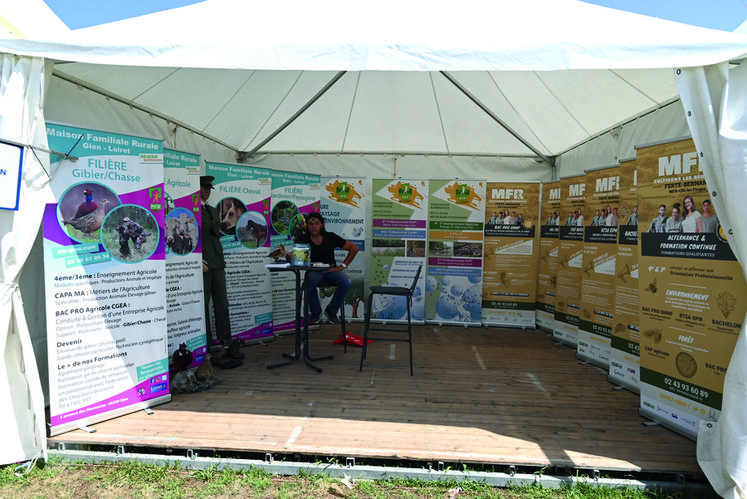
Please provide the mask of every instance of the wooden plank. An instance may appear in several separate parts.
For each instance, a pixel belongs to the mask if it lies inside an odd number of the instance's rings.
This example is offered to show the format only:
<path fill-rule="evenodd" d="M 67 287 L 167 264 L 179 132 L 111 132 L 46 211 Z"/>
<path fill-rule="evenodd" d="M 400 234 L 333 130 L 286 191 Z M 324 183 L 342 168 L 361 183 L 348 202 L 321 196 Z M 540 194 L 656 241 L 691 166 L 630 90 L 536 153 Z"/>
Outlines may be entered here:
<path fill-rule="evenodd" d="M 347 354 L 331 341 L 340 333 L 337 327 L 324 326 L 312 336 L 311 351 L 314 356 L 333 354 L 336 359 L 317 363 L 325 370 L 320 375 L 301 363 L 268 370 L 266 364 L 280 361 L 282 352 L 292 351 L 292 338 L 286 336 L 268 344 L 245 347 L 245 365 L 232 370 L 215 369 L 222 382 L 206 392 L 174 395 L 170 403 L 153 408 L 153 416 L 140 411 L 93 425 L 97 432 L 72 431 L 49 439 L 50 447 L 60 442 L 231 452 L 347 457 L 366 459 L 458 462 L 479 465 L 552 466 L 585 470 L 678 473 L 704 478 L 695 458 L 695 443 L 662 427 L 641 425 L 645 420 L 638 413 L 639 396 L 624 390 L 614 391 L 603 370 L 577 361 L 574 350 L 551 341 L 551 336 L 541 331 L 421 326 L 415 328 L 414 352 L 415 376 L 410 376 L 407 345 L 382 342 L 371 344 L 363 372 L 359 372 L 360 348 L 350 346 Z M 362 335 L 360 323 L 349 326 L 352 334 Z"/>

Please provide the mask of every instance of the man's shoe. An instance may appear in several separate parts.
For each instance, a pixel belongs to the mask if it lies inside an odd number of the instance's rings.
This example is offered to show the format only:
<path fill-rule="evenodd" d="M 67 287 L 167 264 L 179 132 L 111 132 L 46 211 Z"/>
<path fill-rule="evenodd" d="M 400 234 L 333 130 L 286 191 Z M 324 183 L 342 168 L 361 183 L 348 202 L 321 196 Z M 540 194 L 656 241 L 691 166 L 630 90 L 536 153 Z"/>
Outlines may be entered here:
<path fill-rule="evenodd" d="M 320 323 L 321 315 L 321 311 L 319 312 L 310 314 L 309 323 L 312 324 L 318 324 Z"/>
<path fill-rule="evenodd" d="M 327 309 L 326 308 L 324 312 L 328 321 L 333 324 L 338 324 L 341 322 L 340 321 L 336 314 L 332 313 Z"/>

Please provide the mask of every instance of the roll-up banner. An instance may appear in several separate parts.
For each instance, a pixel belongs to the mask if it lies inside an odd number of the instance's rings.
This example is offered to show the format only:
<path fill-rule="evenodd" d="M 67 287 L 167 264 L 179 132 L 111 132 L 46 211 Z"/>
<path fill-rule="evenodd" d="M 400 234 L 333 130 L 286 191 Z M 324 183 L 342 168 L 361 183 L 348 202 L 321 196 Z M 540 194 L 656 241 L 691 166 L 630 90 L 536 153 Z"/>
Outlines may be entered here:
<path fill-rule="evenodd" d="M 536 307 L 536 322 L 537 326 L 552 333 L 555 329 L 555 313 L 558 253 L 559 249 L 559 229 L 561 190 L 560 181 L 542 183 L 540 217 L 541 221 L 538 248 Z"/>
<path fill-rule="evenodd" d="M 294 244 L 294 235 L 305 230 L 305 214 L 320 210 L 320 175 L 281 171 L 272 171 L 271 209 L 270 220 L 270 235 L 272 248 L 276 248 L 281 244 L 290 252 Z M 292 272 L 276 272 L 270 274 L 272 304 L 273 330 L 274 334 L 286 334 L 295 331 L 296 320 L 294 307 L 289 305 L 289 297 L 295 296 L 296 281 Z"/>
<path fill-rule="evenodd" d="M 553 338 L 558 341 L 576 348 L 578 337 L 578 330 L 581 306 L 581 277 L 583 262 L 583 247 L 585 191 L 586 185 L 585 177 L 582 175 L 560 179 L 561 193 L 559 225 L 559 241 L 556 289 L 555 320 Z M 579 215 L 583 217 L 579 225 Z"/>
<path fill-rule="evenodd" d="M 418 266 L 423 266 L 413 297 L 411 315 L 413 321 L 422 322 L 425 317 L 426 273 L 425 263 L 427 232 L 428 197 L 428 180 L 390 179 L 372 179 L 372 236 L 370 285 L 411 286 Z M 376 295 L 372 303 L 371 318 L 376 320 L 399 321 L 407 321 L 407 305 L 405 297 Z"/>
<path fill-rule="evenodd" d="M 321 179 L 321 212 L 325 219 L 325 227 L 327 231 L 334 232 L 357 245 L 359 249 L 358 254 L 346 270 L 353 282 L 353 286 L 344 299 L 345 315 L 346 320 L 363 321 L 364 315 L 366 282 L 369 259 L 365 229 L 369 224 L 366 218 L 369 211 L 368 207 L 370 198 L 367 187 L 367 180 L 363 178 L 354 178 L 334 177 Z M 331 300 L 334 289 L 330 288 L 329 292 L 319 289 L 320 298 L 323 310 Z M 347 254 L 345 250 L 336 249 L 335 259 L 338 263 L 342 262 Z"/>
<path fill-rule="evenodd" d="M 272 170 L 252 166 L 206 162 L 206 174 L 215 176 L 214 189 L 209 201 L 218 211 L 220 218 L 221 242 L 226 263 L 226 281 L 232 337 L 251 343 L 273 337 L 273 307 L 269 277 L 264 265 L 271 262 L 267 255 L 270 251 L 269 225 L 270 221 L 270 199 L 272 184 Z M 214 345 L 220 344 L 215 338 Z M 214 312 L 211 306 L 211 319 Z"/>
<path fill-rule="evenodd" d="M 57 202 L 46 206 L 43 225 L 48 354 L 50 383 L 50 431 L 52 435 L 162 403 L 170 400 L 167 345 L 167 318 L 165 284 L 164 195 L 163 148 L 160 140 L 115 134 L 50 123 L 46 125 L 50 149 L 67 153 L 66 158 L 52 153 L 50 157 L 56 172 L 50 183 Z"/>
<path fill-rule="evenodd" d="M 583 226 L 584 234 L 581 292 L 581 306 L 577 346 L 577 355 L 580 359 L 593 363 L 608 371 L 610 358 L 610 343 L 615 295 L 614 290 L 614 279 L 616 267 L 618 225 L 618 220 L 629 215 L 620 211 L 619 202 L 620 181 L 619 168 L 616 166 L 586 171 L 585 208 L 579 207 L 577 211 L 577 225 Z M 603 218 L 600 212 L 603 208 L 606 214 Z M 595 216 L 590 216 L 593 208 Z"/>
<path fill-rule="evenodd" d="M 426 297 L 426 320 L 444 324 L 481 324 L 482 310 L 482 274 L 486 181 L 482 180 L 429 180 L 427 274 L 429 291 Z"/>
<path fill-rule="evenodd" d="M 540 183 L 506 183 L 488 182 L 487 187 L 487 196 L 485 208 L 482 319 L 484 325 L 501 325 L 517 327 L 535 327 L 535 310 L 537 275 L 538 222 L 540 201 Z"/>
<path fill-rule="evenodd" d="M 167 352 L 171 354 L 184 342 L 193 353 L 193 362 L 190 367 L 197 366 L 203 362 L 206 349 L 202 271 L 202 252 L 200 234 L 201 220 L 199 187 L 200 159 L 198 155 L 164 148 L 165 216 L 165 252 L 168 347 Z M 174 373 L 177 369 L 170 364 L 170 372 Z M 171 362 L 172 355 L 168 355 Z"/>
<path fill-rule="evenodd" d="M 640 393 L 639 292 L 638 286 L 639 270 L 638 224 L 638 176 L 636 159 L 621 161 L 619 168 L 621 183 L 619 201 L 620 211 L 630 214 L 619 219 L 618 233 L 617 256 L 615 265 L 613 325 L 610 342 L 610 355 L 609 380 L 636 393 Z"/>
<path fill-rule="evenodd" d="M 640 318 L 641 414 L 696 440 L 700 421 L 718 421 L 721 409 L 724 377 L 747 309 L 747 286 L 740 266 L 731 250 L 708 197 L 709 193 L 699 166 L 698 155 L 692 140 L 688 139 L 638 148 L 637 154 L 639 185 L 639 240 L 641 251 L 639 283 L 641 312 Z"/>

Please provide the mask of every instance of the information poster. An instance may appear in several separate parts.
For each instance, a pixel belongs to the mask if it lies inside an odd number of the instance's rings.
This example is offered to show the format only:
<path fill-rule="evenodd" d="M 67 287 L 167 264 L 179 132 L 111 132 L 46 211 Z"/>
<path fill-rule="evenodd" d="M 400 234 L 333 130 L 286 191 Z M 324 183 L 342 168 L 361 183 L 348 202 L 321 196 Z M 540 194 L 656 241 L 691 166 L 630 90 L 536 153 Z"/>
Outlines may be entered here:
<path fill-rule="evenodd" d="M 427 273 L 429 291 L 426 297 L 426 319 L 441 324 L 481 324 L 482 308 L 482 272 L 486 182 L 482 180 L 429 180 Z"/>
<path fill-rule="evenodd" d="M 346 270 L 353 282 L 353 286 L 344 299 L 345 314 L 346 320 L 363 321 L 364 317 L 366 281 L 369 258 L 365 238 L 365 228 L 369 225 L 366 220 L 370 196 L 368 195 L 367 180 L 363 178 L 351 178 L 336 177 L 321 179 L 321 212 L 325 219 L 325 226 L 327 231 L 334 232 L 355 244 L 360 250 L 353 261 Z M 331 287 L 329 293 L 325 294 L 325 290 L 319 289 L 320 298 L 323 310 L 328 305 L 335 289 Z M 345 258 L 348 251 L 336 249 L 335 259 L 340 264 Z"/>
<path fill-rule="evenodd" d="M 193 362 L 190 367 L 197 366 L 203 362 L 206 351 L 206 340 L 204 318 L 204 298 L 202 276 L 202 256 L 200 234 L 201 220 L 199 187 L 200 159 L 198 155 L 168 149 L 164 149 L 165 213 L 165 276 L 167 311 L 167 321 L 169 362 L 181 343 L 185 343 L 193 354 Z M 170 373 L 176 372 L 176 366 L 170 365 Z"/>
<path fill-rule="evenodd" d="M 164 195 L 163 149 L 161 141 L 53 124 L 47 124 L 49 148 L 67 153 L 78 159 L 49 156 L 56 172 L 50 183 L 57 202 L 46 206 L 43 221 L 44 266 L 50 393 L 50 430 L 53 435 L 170 400 L 167 345 L 167 317 L 165 288 Z"/>
<path fill-rule="evenodd" d="M 559 223 L 559 242 L 556 289 L 555 320 L 553 338 L 562 343 L 575 347 L 577 346 L 581 304 L 581 276 L 583 264 L 583 236 L 584 228 L 583 223 L 585 199 L 585 179 L 583 175 L 560 179 L 561 195 Z M 582 218 L 580 224 L 579 214 Z"/>
<path fill-rule="evenodd" d="M 303 215 L 315 211 L 320 212 L 320 176 L 294 172 L 272 171 L 272 179 L 270 225 L 270 237 L 272 249 L 278 248 L 282 244 L 289 252 L 294 244 L 294 234 L 305 231 L 305 220 Z M 270 274 L 273 321 L 273 333 L 281 334 L 295 331 L 296 322 L 295 308 L 289 301 L 289 297 L 294 297 L 296 290 L 295 275 L 291 272 L 276 272 Z M 267 258 L 264 263 L 270 263 Z M 265 268 L 264 273 L 270 273 Z"/>
<path fill-rule="evenodd" d="M 270 251 L 269 225 L 270 221 L 270 199 L 272 183 L 271 170 L 249 166 L 206 162 L 206 173 L 215 177 L 214 189 L 208 201 L 218 210 L 220 218 L 221 241 L 226 263 L 226 285 L 228 294 L 231 331 L 232 337 L 251 342 L 273 337 L 273 308 L 270 283 L 265 266 L 271 260 L 266 256 Z"/>
<path fill-rule="evenodd" d="M 584 231 L 583 262 L 582 267 L 581 308 L 577 346 L 577 357 L 608 370 L 610 361 L 610 344 L 615 296 L 614 290 L 617 252 L 618 223 L 621 216 L 619 204 L 620 182 L 619 167 L 604 168 L 586 171 L 585 205 L 586 209 L 578 208 L 577 224 L 585 224 Z M 583 211 L 591 211 L 589 207 L 596 209 L 593 217 L 586 217 Z M 601 213 L 602 209 L 613 216 L 602 217 Z"/>
<path fill-rule="evenodd" d="M 559 245 L 559 229 L 561 190 L 560 180 L 541 184 L 541 210 L 540 215 L 541 221 L 539 238 L 537 270 L 536 315 L 536 324 L 540 328 L 552 333 L 555 329 L 555 313 L 557 278 L 557 268 Z"/>
<path fill-rule="evenodd" d="M 482 323 L 488 325 L 501 325 L 519 327 L 535 327 L 535 310 L 537 275 L 538 222 L 540 201 L 540 183 L 508 183 L 487 183 L 487 199 L 485 205 L 484 251 L 483 274 Z"/>
<path fill-rule="evenodd" d="M 724 379 L 747 307 L 747 289 L 741 269 L 714 217 L 718 216 L 709 205 L 708 190 L 699 167 L 697 151 L 691 139 L 639 148 L 638 155 L 640 218 L 646 225 L 639 224 L 641 251 L 639 284 L 641 309 L 640 323 L 641 363 L 641 413 L 694 439 L 697 435 L 700 421 L 717 421 L 720 414 Z"/>
<path fill-rule="evenodd" d="M 422 267 L 416 290 L 414 291 L 411 309 L 411 316 L 413 321 L 423 321 L 425 317 L 426 273 L 425 261 L 427 234 L 428 180 L 387 179 L 372 179 L 372 218 L 371 285 L 411 286 L 418 267 Z M 407 321 L 407 303 L 405 297 L 381 295 L 375 295 L 372 303 L 371 319 L 394 321 Z"/>
<path fill-rule="evenodd" d="M 638 221 L 638 177 L 636 160 L 622 161 L 619 167 L 621 182 L 619 201 L 620 211 L 629 214 L 619 220 L 617 253 L 614 286 L 615 294 L 613 315 L 614 317 L 610 343 L 610 357 L 609 380 L 636 393 L 640 393 L 640 357 L 639 314 L 640 310 L 638 282 L 639 274 Z"/>

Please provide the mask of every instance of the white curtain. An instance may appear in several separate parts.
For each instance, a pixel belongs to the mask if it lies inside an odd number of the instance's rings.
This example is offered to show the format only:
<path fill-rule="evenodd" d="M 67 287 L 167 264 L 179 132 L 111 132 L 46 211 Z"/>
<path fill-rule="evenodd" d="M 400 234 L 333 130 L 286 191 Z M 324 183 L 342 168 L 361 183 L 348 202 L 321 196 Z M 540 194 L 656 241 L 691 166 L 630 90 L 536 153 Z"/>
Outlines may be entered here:
<path fill-rule="evenodd" d="M 0 210 L 0 252 L 1 258 L 0 275 L 2 279 L 0 291 L 0 399 L 0 465 L 30 460 L 36 457 L 47 458 L 44 403 L 43 394 L 18 284 L 19 277 L 39 229 L 45 204 L 51 200 L 49 185 L 49 156 L 43 152 L 47 147 L 43 107 L 45 64 L 43 59 L 1 54 L 0 59 L 0 138 L 20 144 L 31 145 L 42 151 L 25 148 L 18 211 Z"/>
<path fill-rule="evenodd" d="M 747 266 L 747 208 L 744 197 L 747 186 L 747 61 L 731 68 L 727 63 L 704 67 L 677 69 L 675 73 L 680 94 L 713 203 L 731 246 L 744 271 Z M 701 422 L 697 445 L 698 462 L 715 490 L 724 498 L 747 498 L 747 343 L 744 322 L 725 377 L 722 410 L 719 422 Z"/>

